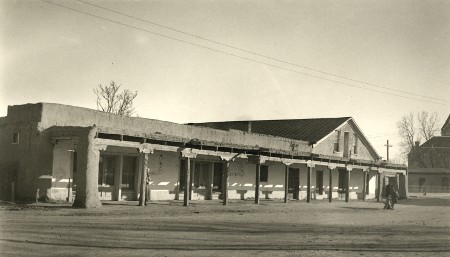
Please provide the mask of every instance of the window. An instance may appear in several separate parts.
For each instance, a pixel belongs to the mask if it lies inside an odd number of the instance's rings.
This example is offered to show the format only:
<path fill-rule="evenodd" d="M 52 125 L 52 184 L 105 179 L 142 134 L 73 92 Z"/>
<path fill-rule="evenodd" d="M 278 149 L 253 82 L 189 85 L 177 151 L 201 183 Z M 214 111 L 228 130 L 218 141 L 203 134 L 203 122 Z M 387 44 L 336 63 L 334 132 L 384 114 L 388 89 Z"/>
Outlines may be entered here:
<path fill-rule="evenodd" d="M 354 139 L 355 139 L 354 143 L 354 147 L 353 152 L 354 154 L 358 154 L 358 140 L 359 142 L 358 135 L 356 134 L 354 134 Z"/>
<path fill-rule="evenodd" d="M 123 159 L 122 181 L 122 186 L 121 184 L 122 189 L 126 189 L 133 190 L 135 187 L 135 180 L 136 164 L 137 160 L 135 156 L 124 156 Z"/>
<path fill-rule="evenodd" d="M 340 136 L 341 132 L 337 130 L 335 131 L 336 133 L 336 142 L 334 144 L 334 150 L 335 152 L 339 152 L 340 150 L 340 146 L 339 144 L 340 140 Z"/>
<path fill-rule="evenodd" d="M 15 132 L 13 133 L 12 144 L 19 144 L 19 132 Z"/>
<path fill-rule="evenodd" d="M 260 170 L 260 182 L 268 182 L 268 166 L 264 165 L 261 165 Z"/>
<path fill-rule="evenodd" d="M 449 177 L 443 177 L 442 180 L 442 185 L 444 188 L 448 188 L 449 186 Z"/>
<path fill-rule="evenodd" d="M 194 182 L 194 187 L 197 188 L 204 187 L 205 189 L 208 183 L 208 180 L 211 173 L 211 166 L 209 162 L 195 162 Z"/>
<path fill-rule="evenodd" d="M 112 186 L 114 185 L 115 165 L 115 157 L 113 156 L 101 156 L 100 159 L 99 166 L 99 170 L 98 185 L 108 186 Z"/>
<path fill-rule="evenodd" d="M 344 132 L 344 147 L 343 152 L 344 150 L 343 157 L 349 157 L 349 153 L 350 147 L 349 148 L 350 138 L 350 133 L 348 132 Z"/>
<path fill-rule="evenodd" d="M 425 184 L 425 178 L 419 178 L 419 186 L 424 186 Z"/>

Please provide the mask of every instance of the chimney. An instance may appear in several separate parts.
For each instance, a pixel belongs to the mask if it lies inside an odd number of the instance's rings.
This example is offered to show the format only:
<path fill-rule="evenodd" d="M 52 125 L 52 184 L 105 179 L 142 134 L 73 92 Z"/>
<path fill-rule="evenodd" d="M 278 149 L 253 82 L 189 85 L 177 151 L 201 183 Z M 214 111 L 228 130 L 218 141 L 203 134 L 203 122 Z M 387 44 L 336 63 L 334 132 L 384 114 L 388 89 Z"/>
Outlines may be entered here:
<path fill-rule="evenodd" d="M 419 141 L 415 141 L 415 147 L 419 147 L 420 143 Z"/>
<path fill-rule="evenodd" d="M 248 133 L 251 133 L 252 129 L 252 122 L 250 121 L 248 121 Z"/>

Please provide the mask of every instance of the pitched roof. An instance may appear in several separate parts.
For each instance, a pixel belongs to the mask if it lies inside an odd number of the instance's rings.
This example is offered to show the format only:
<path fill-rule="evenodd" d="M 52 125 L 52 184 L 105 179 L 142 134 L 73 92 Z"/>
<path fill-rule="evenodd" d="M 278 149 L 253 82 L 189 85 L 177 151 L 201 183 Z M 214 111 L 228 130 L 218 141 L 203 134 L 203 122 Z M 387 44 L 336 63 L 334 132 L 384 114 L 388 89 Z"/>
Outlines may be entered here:
<path fill-rule="evenodd" d="M 445 131 L 449 126 L 450 128 L 450 114 L 447 119 L 441 129 L 441 133 L 444 137 Z"/>
<path fill-rule="evenodd" d="M 419 146 L 422 148 L 429 147 L 440 148 L 444 147 L 446 148 L 450 148 L 450 136 L 435 136 L 433 137 L 421 145 Z"/>
<path fill-rule="evenodd" d="M 204 123 L 190 123 L 187 125 L 202 126 L 222 130 L 227 130 L 231 129 L 243 131 L 248 131 L 249 122 L 251 122 L 251 132 L 255 133 L 287 138 L 311 142 L 315 143 L 326 136 L 333 131 L 343 123 L 352 118 L 350 117 L 341 117 L 339 118 L 328 118 L 306 119 L 296 119 L 274 120 L 263 120 L 241 121 L 210 122 Z"/>

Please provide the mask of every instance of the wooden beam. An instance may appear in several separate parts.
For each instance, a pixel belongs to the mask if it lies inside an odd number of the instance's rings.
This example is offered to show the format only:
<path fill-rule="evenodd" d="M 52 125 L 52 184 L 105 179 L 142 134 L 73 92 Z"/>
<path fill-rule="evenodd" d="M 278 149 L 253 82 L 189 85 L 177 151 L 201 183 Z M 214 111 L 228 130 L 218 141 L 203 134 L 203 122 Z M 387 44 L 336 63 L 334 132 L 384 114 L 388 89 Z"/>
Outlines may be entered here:
<path fill-rule="evenodd" d="M 284 190 L 285 188 L 284 197 L 284 203 L 288 203 L 288 196 L 289 190 L 288 186 L 289 178 L 289 165 L 285 165 L 285 179 Z"/>
<path fill-rule="evenodd" d="M 230 163 L 229 161 L 225 161 L 225 168 L 222 172 L 223 179 L 222 180 L 222 193 L 223 205 L 225 205 L 225 207 L 228 203 L 228 181 L 230 170 Z"/>
<path fill-rule="evenodd" d="M 189 205 L 191 186 L 191 179 L 190 172 L 191 174 L 190 165 L 190 158 L 188 157 L 186 158 L 185 177 L 184 194 L 184 200 L 183 204 L 184 206 L 188 206 Z"/>

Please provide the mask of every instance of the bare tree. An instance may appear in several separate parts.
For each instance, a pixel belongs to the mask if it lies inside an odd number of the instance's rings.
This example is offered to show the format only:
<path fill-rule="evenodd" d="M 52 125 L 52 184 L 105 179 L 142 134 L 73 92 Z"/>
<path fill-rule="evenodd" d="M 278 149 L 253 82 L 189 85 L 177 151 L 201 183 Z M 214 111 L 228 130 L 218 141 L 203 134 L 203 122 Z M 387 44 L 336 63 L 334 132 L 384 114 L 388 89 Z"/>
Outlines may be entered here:
<path fill-rule="evenodd" d="M 133 92 L 127 88 L 121 92 L 119 92 L 121 85 L 119 85 L 112 80 L 109 85 L 102 86 L 101 84 L 93 90 L 97 97 L 97 109 L 106 112 L 113 113 L 126 116 L 130 116 L 134 113 L 133 100 L 137 97 L 138 91 Z"/>
<path fill-rule="evenodd" d="M 437 124 L 439 123 L 438 117 L 436 112 L 431 114 L 425 111 L 416 114 L 418 125 L 416 125 L 415 120 L 414 114 L 410 113 L 401 117 L 401 119 L 397 122 L 397 126 L 401 140 L 400 145 L 402 149 L 402 159 L 406 161 L 408 155 L 414 147 L 416 142 L 420 142 L 423 138 L 426 141 L 433 137 L 439 129 Z"/>
<path fill-rule="evenodd" d="M 419 123 L 419 132 L 421 137 L 426 141 L 433 137 L 439 130 L 437 126 L 438 120 L 437 113 L 435 112 L 431 114 L 425 111 L 423 111 L 417 114 L 417 118 Z"/>

